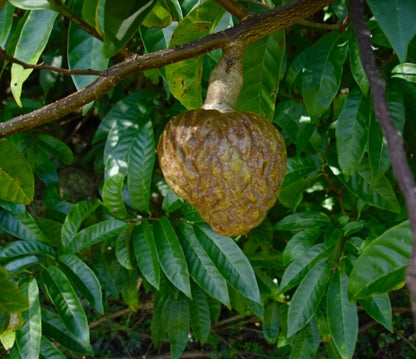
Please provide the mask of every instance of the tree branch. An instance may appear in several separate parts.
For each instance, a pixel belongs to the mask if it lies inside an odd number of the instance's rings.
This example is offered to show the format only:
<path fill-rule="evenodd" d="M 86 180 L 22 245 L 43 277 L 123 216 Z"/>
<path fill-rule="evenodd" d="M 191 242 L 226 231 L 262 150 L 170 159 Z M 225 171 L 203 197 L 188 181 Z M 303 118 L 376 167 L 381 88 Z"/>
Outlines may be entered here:
<path fill-rule="evenodd" d="M 370 37 L 370 32 L 365 21 L 363 0 L 351 0 L 351 13 L 360 51 L 361 60 L 368 79 L 371 91 L 376 117 L 381 127 L 388 146 L 393 172 L 398 182 L 400 188 L 404 196 L 414 239 L 414 244 L 409 264 L 407 268 L 406 279 L 411 298 L 413 315 L 416 319 L 416 187 L 413 175 L 408 165 L 406 156 L 403 145 L 403 138 L 397 130 L 393 121 L 388 107 L 386 95 L 386 85 L 380 74 L 372 49 L 372 45 Z"/>
<path fill-rule="evenodd" d="M 62 117 L 76 110 L 103 95 L 118 84 L 123 79 L 129 76 L 145 70 L 162 67 L 185 59 L 192 58 L 216 49 L 225 47 L 232 42 L 239 42 L 246 45 L 274 32 L 284 29 L 310 16 L 332 2 L 334 0 L 296 0 L 279 8 L 262 13 L 251 14 L 245 21 L 227 30 L 214 34 L 193 42 L 143 55 L 134 55 L 113 66 L 106 71 L 106 77 L 101 77 L 87 87 L 64 98 L 27 114 L 18 116 L 6 122 L 0 123 L 0 138 L 38 126 Z"/>
<path fill-rule="evenodd" d="M 230 13 L 238 19 L 238 20 L 243 21 L 247 19 L 250 13 L 247 9 L 234 0 L 214 0 Z"/>

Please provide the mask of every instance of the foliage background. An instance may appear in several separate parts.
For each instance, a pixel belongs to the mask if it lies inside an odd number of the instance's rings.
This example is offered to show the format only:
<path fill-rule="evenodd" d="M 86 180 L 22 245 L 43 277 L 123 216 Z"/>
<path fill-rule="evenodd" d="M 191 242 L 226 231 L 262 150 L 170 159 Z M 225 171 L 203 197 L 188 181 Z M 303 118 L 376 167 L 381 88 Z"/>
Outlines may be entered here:
<path fill-rule="evenodd" d="M 349 13 L 349 1 L 336 1 L 305 22 L 264 37 L 248 46 L 244 59 L 244 85 L 236 109 L 263 114 L 281 130 L 288 148 L 288 169 L 278 202 L 265 221 L 246 236 L 230 238 L 217 235 L 200 218 L 196 211 L 167 188 L 156 161 L 155 144 L 168 119 L 182 111 L 202 106 L 210 72 L 220 57 L 220 49 L 126 78 L 93 103 L 59 120 L 0 140 L 0 288 L 0 338 L 10 358 L 58 358 L 85 355 L 108 356 L 122 351 L 110 346 L 115 343 L 133 356 L 167 351 L 176 358 L 185 350 L 227 357 L 240 355 L 300 358 L 318 357 L 347 358 L 389 353 L 391 341 L 406 343 L 397 350 L 406 357 L 415 357 L 408 317 L 392 315 L 392 298 L 397 312 L 409 307 L 403 291 L 404 274 L 413 243 L 403 199 L 392 174 L 386 144 L 373 112 L 368 83 L 359 59 L 357 42 L 352 24 L 341 24 Z M 186 43 L 233 26 L 239 21 L 215 1 L 172 0 L 121 2 L 111 1 L 55 1 L 15 0 L 6 2 L 0 13 L 0 45 L 8 54 L 28 64 L 43 63 L 73 70 L 102 70 L 121 61 L 128 51 L 148 53 Z M 410 165 L 414 173 L 416 40 L 415 5 L 412 0 L 393 2 L 369 0 L 365 9 L 378 63 L 386 83 L 389 108 L 404 141 Z M 4 60 L 2 69 L 0 117 L 2 122 L 37 109 L 89 85 L 100 73 L 69 76 L 48 70 L 34 71 Z M 369 335 L 357 342 L 359 328 L 375 321 L 386 328 L 377 348 L 365 342 Z M 242 3 L 253 12 L 268 11 L 261 5 Z M 281 1 L 267 2 L 269 7 L 282 5 Z"/>

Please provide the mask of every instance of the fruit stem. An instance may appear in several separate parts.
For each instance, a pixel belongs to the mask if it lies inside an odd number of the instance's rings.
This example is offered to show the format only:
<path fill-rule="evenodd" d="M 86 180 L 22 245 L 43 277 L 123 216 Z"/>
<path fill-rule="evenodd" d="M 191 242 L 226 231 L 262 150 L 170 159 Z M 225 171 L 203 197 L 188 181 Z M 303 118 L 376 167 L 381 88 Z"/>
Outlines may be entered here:
<path fill-rule="evenodd" d="M 242 72 L 243 64 L 243 56 L 246 46 L 238 42 L 236 43 L 232 43 L 228 46 L 223 48 L 223 53 L 221 58 L 212 72 L 210 76 L 206 99 L 202 108 L 205 109 L 215 109 L 223 112 L 236 110 L 235 109 L 236 104 L 243 84 L 243 77 Z"/>

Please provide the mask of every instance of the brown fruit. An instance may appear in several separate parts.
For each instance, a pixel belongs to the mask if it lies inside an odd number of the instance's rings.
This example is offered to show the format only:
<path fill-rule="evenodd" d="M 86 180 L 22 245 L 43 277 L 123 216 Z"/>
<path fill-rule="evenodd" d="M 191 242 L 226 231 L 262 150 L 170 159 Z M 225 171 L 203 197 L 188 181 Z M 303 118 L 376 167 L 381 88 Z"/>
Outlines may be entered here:
<path fill-rule="evenodd" d="M 170 120 L 160 138 L 157 149 L 161 168 L 167 183 L 178 196 L 185 199 L 198 210 L 201 216 L 217 233 L 229 236 L 244 234 L 261 223 L 269 210 L 275 204 L 286 170 L 286 151 L 283 139 L 277 129 L 266 119 L 254 113 L 234 111 L 224 112 L 201 109 L 183 112 Z"/>

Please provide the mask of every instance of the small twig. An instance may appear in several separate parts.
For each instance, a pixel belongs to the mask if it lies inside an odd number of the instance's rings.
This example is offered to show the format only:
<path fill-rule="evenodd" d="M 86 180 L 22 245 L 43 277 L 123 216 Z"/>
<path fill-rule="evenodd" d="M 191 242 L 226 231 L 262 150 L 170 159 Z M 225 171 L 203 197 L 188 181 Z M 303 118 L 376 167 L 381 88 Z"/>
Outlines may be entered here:
<path fill-rule="evenodd" d="M 416 351 L 416 347 L 410 340 L 400 333 L 400 331 L 396 330 L 394 330 L 394 333 L 400 337 L 415 353 Z"/>
<path fill-rule="evenodd" d="M 43 63 L 35 64 L 29 64 L 7 54 L 4 48 L 0 48 L 0 60 L 4 60 L 16 64 L 21 65 L 25 69 L 30 69 L 47 70 L 66 75 L 94 75 L 106 77 L 107 76 L 107 71 L 99 71 L 90 69 L 80 70 L 72 70 L 60 68 Z"/>
<path fill-rule="evenodd" d="M 125 309 L 101 318 L 89 324 L 89 328 L 91 329 L 109 320 L 114 319 L 118 317 L 122 316 L 131 312 L 131 309 L 129 308 L 125 308 Z"/>
<path fill-rule="evenodd" d="M 414 318 L 416 318 L 416 187 L 414 178 L 408 164 L 403 144 L 403 139 L 401 135 L 398 131 L 392 118 L 387 104 L 386 85 L 378 69 L 372 48 L 370 36 L 371 34 L 365 21 L 363 0 L 351 0 L 351 13 L 360 51 L 361 61 L 369 82 L 376 117 L 382 129 L 383 134 L 386 140 L 391 160 L 393 172 L 398 182 L 400 189 L 404 196 L 414 240 L 413 248 L 409 264 L 407 268 L 406 280 L 411 299 L 412 309 Z"/>
<path fill-rule="evenodd" d="M 238 20 L 243 21 L 247 19 L 250 13 L 249 11 L 237 2 L 233 0 L 214 0 L 230 13 L 238 19 Z"/>

